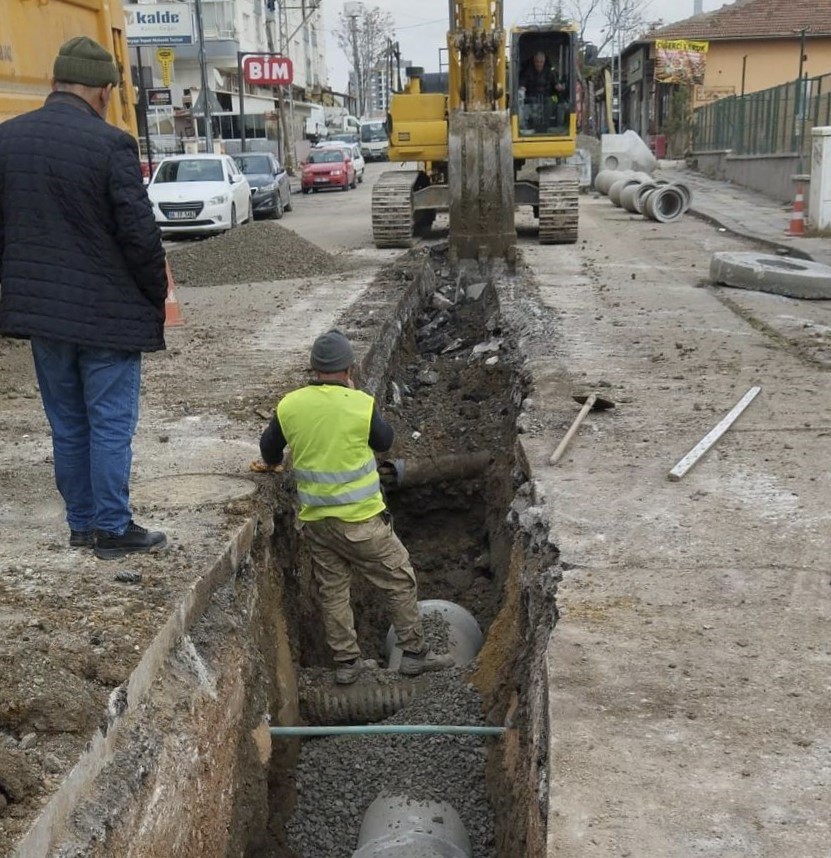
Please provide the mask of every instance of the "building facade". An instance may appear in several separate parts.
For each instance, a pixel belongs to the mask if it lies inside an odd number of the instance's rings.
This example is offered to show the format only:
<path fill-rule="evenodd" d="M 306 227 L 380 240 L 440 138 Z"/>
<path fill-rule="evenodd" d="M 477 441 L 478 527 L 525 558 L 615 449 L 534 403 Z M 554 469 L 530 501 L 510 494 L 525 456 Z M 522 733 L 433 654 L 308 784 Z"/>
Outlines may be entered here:
<path fill-rule="evenodd" d="M 654 30 L 629 45 L 623 52 L 622 125 L 639 133 L 644 139 L 663 134 L 678 124 L 675 120 L 680 101 L 694 109 L 726 96 L 747 94 L 797 80 L 800 76 L 815 77 L 831 71 L 831 3 L 812 0 L 738 0 L 733 4 Z M 705 43 L 707 48 L 695 77 L 674 82 L 663 81 L 655 43 Z"/>
<path fill-rule="evenodd" d="M 292 2 L 269 0 L 201 0 L 209 101 L 212 115 L 212 136 L 229 151 L 236 151 L 241 137 L 240 86 L 244 86 L 245 126 L 246 138 L 264 148 L 279 148 L 285 161 L 296 161 L 298 144 L 302 148 L 312 103 L 320 100 L 320 94 L 327 87 L 325 47 L 320 0 L 296 0 Z M 148 124 L 162 151 L 173 151 L 185 141 L 204 138 L 204 95 L 201 91 L 201 74 L 194 0 L 180 0 L 189 9 L 193 20 L 194 44 L 173 46 L 174 57 L 167 81 L 155 48 L 141 50 L 142 77 L 147 87 L 170 89 L 171 103 L 168 107 L 149 108 Z M 250 53 L 276 53 L 290 58 L 293 65 L 293 84 L 283 90 L 284 102 L 274 87 L 250 85 L 240 80 L 238 66 L 241 55 Z M 285 103 L 287 140 L 281 141 L 280 103 Z M 138 80 L 138 51 L 132 49 L 132 63 Z M 142 6 L 156 6 L 156 0 L 143 0 Z"/>

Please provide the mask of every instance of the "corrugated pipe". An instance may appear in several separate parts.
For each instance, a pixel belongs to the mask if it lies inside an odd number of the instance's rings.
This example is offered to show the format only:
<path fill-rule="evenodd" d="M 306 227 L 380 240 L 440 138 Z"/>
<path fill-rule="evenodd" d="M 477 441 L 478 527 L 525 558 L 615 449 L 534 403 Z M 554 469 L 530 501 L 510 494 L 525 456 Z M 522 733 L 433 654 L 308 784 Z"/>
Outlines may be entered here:
<path fill-rule="evenodd" d="M 431 613 L 439 613 L 447 624 L 447 652 L 454 657 L 456 666 L 461 666 L 473 660 L 483 645 L 483 634 L 474 616 L 460 605 L 446 600 L 434 599 L 418 601 L 419 613 L 422 618 Z M 396 638 L 394 629 L 390 627 L 386 639 L 386 648 L 389 669 L 395 670 L 399 668 L 403 654 L 400 648 L 395 645 Z"/>
<path fill-rule="evenodd" d="M 350 686 L 326 688 L 314 687 L 302 691 L 300 697 L 301 716 L 312 725 L 329 725 L 360 722 L 376 722 L 389 717 L 414 700 L 427 687 L 424 678 L 406 679 L 402 677 L 388 684 L 358 683 Z"/>
<path fill-rule="evenodd" d="M 351 858 L 471 858 L 473 853 L 468 834 L 456 810 L 448 802 L 416 801 L 401 795 L 386 795 L 382 793 L 368 808 L 362 822 L 358 840 L 358 848 Z"/>

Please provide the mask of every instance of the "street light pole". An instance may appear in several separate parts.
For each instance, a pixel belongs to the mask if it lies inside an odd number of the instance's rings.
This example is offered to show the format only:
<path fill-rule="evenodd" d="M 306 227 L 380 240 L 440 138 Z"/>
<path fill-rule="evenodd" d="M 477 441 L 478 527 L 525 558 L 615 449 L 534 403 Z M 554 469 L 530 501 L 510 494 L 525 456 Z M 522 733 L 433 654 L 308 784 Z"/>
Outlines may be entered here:
<path fill-rule="evenodd" d="M 202 10 L 202 0 L 195 0 L 195 11 L 199 44 L 200 81 L 204 100 L 204 115 L 206 152 L 213 152 L 212 118 L 211 117 L 208 88 L 205 43 Z"/>

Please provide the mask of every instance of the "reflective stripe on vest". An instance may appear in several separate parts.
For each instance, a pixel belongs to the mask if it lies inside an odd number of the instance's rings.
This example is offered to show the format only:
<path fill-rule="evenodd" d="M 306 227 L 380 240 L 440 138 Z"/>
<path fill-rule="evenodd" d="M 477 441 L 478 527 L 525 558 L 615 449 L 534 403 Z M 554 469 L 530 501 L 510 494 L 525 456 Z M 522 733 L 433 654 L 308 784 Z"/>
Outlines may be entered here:
<path fill-rule="evenodd" d="M 376 459 L 372 457 L 360 468 L 350 471 L 332 472 L 314 471 L 296 468 L 294 470 L 296 476 L 299 481 L 328 484 L 339 484 L 349 482 L 371 473 L 377 469 Z"/>
<path fill-rule="evenodd" d="M 380 489 L 380 482 L 377 476 L 373 483 L 361 488 L 323 497 L 309 494 L 298 487 L 298 496 L 302 503 L 311 506 L 324 506 L 343 505 L 357 502 L 371 497 Z"/>

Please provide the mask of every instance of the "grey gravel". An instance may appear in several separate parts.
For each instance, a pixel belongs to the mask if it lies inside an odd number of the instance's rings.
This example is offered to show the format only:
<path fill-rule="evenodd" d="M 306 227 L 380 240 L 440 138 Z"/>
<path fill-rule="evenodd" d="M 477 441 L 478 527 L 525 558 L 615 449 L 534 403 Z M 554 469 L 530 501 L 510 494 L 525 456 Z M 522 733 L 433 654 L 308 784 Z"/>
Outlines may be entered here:
<path fill-rule="evenodd" d="M 201 286 L 259 282 L 332 274 L 343 271 L 347 266 L 335 257 L 290 230 L 271 222 L 264 221 L 243 225 L 222 235 L 199 241 L 192 241 L 187 245 L 177 244 L 168 256 L 176 285 Z"/>
<path fill-rule="evenodd" d="M 481 737 L 430 735 L 418 736 L 394 735 L 387 736 L 329 737 L 304 742 L 296 771 L 298 806 L 286 829 L 291 847 L 303 858 L 349 858 L 355 850 L 362 818 L 369 804 L 384 790 L 418 800 L 429 799 L 449 802 L 458 812 L 469 834 L 475 858 L 495 858 L 493 820 L 485 789 L 485 767 L 489 738 Z M 428 690 L 383 723 L 412 724 L 483 724 L 480 696 L 469 682 L 470 667 L 450 669 L 428 677 Z M 425 617 L 425 632 L 431 646 L 440 651 L 446 635 L 438 624 Z"/>
<path fill-rule="evenodd" d="M 405 795 L 415 800 L 432 800 L 449 802 L 460 815 L 470 838 L 475 858 L 492 858 L 496 855 L 492 816 L 485 789 L 485 767 L 489 738 L 430 735 L 418 736 L 392 735 L 388 736 L 328 737 L 304 742 L 296 771 L 297 809 L 286 827 L 289 841 L 299 858 L 349 858 L 355 850 L 363 816 L 370 803 L 382 792 Z M 471 665 L 422 677 L 427 687 L 412 703 L 381 723 L 483 725 L 481 698 L 470 683 Z M 449 627 L 443 613 L 429 610 L 422 618 L 426 642 L 437 653 L 447 652 Z M 399 681 L 398 673 L 376 669 L 372 680 L 382 683 Z M 301 683 L 318 681 L 307 672 Z"/>

